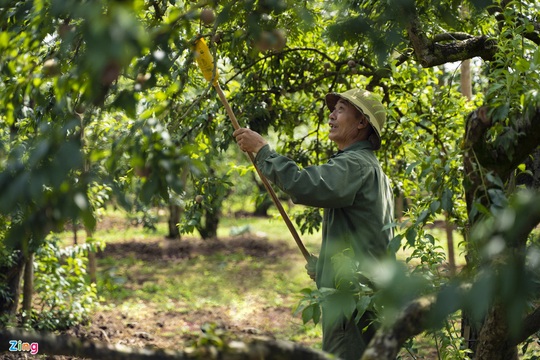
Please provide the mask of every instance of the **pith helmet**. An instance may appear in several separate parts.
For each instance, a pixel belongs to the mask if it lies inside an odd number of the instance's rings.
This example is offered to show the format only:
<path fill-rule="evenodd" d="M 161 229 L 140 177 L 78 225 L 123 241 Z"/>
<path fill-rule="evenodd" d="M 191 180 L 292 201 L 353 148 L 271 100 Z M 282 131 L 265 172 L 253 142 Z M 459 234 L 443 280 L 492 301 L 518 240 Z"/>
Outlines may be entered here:
<path fill-rule="evenodd" d="M 375 151 L 381 147 L 381 132 L 384 126 L 386 118 L 386 111 L 378 96 L 364 89 L 353 89 L 340 93 L 330 93 L 326 95 L 326 103 L 331 112 L 333 111 L 339 99 L 343 99 L 354 105 L 357 109 L 367 117 L 368 121 L 373 128 L 377 139 L 377 140 L 373 145 Z"/>

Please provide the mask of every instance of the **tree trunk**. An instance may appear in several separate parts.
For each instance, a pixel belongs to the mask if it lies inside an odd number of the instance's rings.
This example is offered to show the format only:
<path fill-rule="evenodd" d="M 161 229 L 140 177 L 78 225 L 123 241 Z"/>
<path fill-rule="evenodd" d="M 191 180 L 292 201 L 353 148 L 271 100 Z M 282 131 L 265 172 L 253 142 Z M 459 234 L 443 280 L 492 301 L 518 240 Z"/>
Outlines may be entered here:
<path fill-rule="evenodd" d="M 530 157 L 525 160 L 525 172 L 519 172 L 516 177 L 516 183 L 519 185 L 524 185 L 528 188 L 533 189 L 540 189 L 540 147 L 532 153 Z"/>
<path fill-rule="evenodd" d="M 167 239 L 181 239 L 180 228 L 179 230 L 178 224 L 179 224 L 183 209 L 180 205 L 174 203 L 172 198 L 169 201 L 169 207 L 168 231 Z M 186 184 L 188 176 L 190 172 L 188 166 L 185 166 L 182 170 L 180 177 L 182 184 Z"/>
<path fill-rule="evenodd" d="M 0 314 L 5 314 L 11 317 L 16 314 L 20 297 L 20 290 L 22 275 L 24 267 L 24 258 L 19 250 L 13 265 L 9 267 L 5 266 L 0 269 L 0 273 L 5 274 L 5 290 L 7 297 L 0 298 Z"/>
<path fill-rule="evenodd" d="M 400 222 L 401 222 L 403 217 L 404 209 L 404 197 L 402 192 L 400 191 L 395 201 L 395 215 L 399 223 Z"/>
<path fill-rule="evenodd" d="M 96 255 L 95 251 L 89 249 L 88 254 L 88 272 L 91 284 L 92 283 L 97 283 L 97 264 Z M 93 231 L 87 228 L 86 229 L 85 228 L 86 232 L 87 239 L 91 239 L 93 236 Z"/>
<path fill-rule="evenodd" d="M 271 201 L 269 197 L 265 197 L 262 201 L 256 203 L 256 206 L 253 215 L 259 217 L 268 217 L 268 211 L 273 204 L 272 199 Z"/>
<path fill-rule="evenodd" d="M 471 78 L 470 59 L 469 59 L 462 61 L 461 68 L 461 93 L 469 100 L 473 99 L 472 98 L 472 85 Z"/>
<path fill-rule="evenodd" d="M 168 232 L 167 239 L 181 239 L 180 231 L 178 225 L 179 224 L 182 211 L 182 209 L 179 205 L 173 204 L 169 204 Z"/>
<path fill-rule="evenodd" d="M 445 228 L 447 240 L 448 254 L 448 261 L 450 273 L 454 276 L 456 269 L 455 255 L 454 248 L 454 242 L 453 235 L 454 227 L 450 221 L 450 218 L 447 212 L 445 215 Z"/>
<path fill-rule="evenodd" d="M 479 211 L 473 211 L 478 204 L 489 210 L 491 201 L 489 194 L 490 190 L 501 190 L 495 181 L 489 181 L 485 175 L 489 173 L 500 178 L 500 182 L 505 184 L 515 171 L 516 167 L 537 149 L 539 142 L 537 133 L 540 129 L 540 108 L 526 114 L 528 115 L 514 126 L 518 135 L 513 149 L 506 149 L 491 147 L 486 138 L 486 134 L 492 124 L 487 107 L 481 107 L 467 117 L 464 144 L 464 181 L 465 197 L 469 216 L 467 228 L 471 229 L 481 217 Z M 465 311 L 462 320 L 462 334 L 468 347 L 476 354 L 476 350 L 481 351 L 480 347 L 486 346 L 481 355 L 483 359 L 498 359 L 501 354 L 507 359 L 514 359 L 515 346 L 509 345 L 507 340 L 498 337 L 499 332 L 505 327 L 504 319 L 500 316 L 501 309 L 494 308 L 487 314 L 488 318 L 484 319 L 480 325 L 470 323 Z M 519 248 L 525 241 L 519 244 L 512 244 L 516 237 L 507 239 L 507 246 Z M 472 254 L 466 254 L 467 267 L 475 267 L 476 261 L 470 261 Z M 468 237 L 467 230 L 464 237 Z M 502 343 L 496 347 L 495 343 Z M 514 155 L 509 157 L 509 153 Z"/>
<path fill-rule="evenodd" d="M 30 253 L 26 259 L 24 267 L 23 297 L 23 301 L 22 308 L 24 316 L 23 315 L 22 319 L 23 324 L 28 324 L 31 318 L 32 312 L 32 305 L 34 282 L 34 254 Z"/>
<path fill-rule="evenodd" d="M 476 201 L 488 209 L 488 205 L 487 189 L 483 187 L 482 170 L 481 166 L 477 160 L 474 145 L 482 140 L 485 130 L 491 126 L 491 122 L 487 117 L 487 112 L 486 108 L 481 108 L 468 116 L 466 123 L 465 139 L 464 143 L 468 145 L 465 149 L 463 158 L 465 174 L 463 181 L 467 211 L 469 215 L 467 227 L 464 231 L 466 240 L 468 241 L 468 232 L 479 219 L 479 215 L 473 213 L 473 208 Z M 472 351 L 472 357 L 474 358 L 477 346 L 477 342 L 482 325 L 482 323 L 475 323 L 464 308 L 462 313 L 461 324 L 461 335 L 464 340 L 464 346 Z M 467 267 L 473 267 L 475 262 L 468 253 L 465 256 Z"/>
<path fill-rule="evenodd" d="M 494 306 L 486 317 L 478 338 L 478 342 L 476 348 L 476 360 L 517 360 L 518 358 L 517 346 L 511 345 L 507 337 L 508 335 L 508 329 L 505 318 L 507 314 L 501 306 Z"/>
<path fill-rule="evenodd" d="M 257 177 L 253 174 L 252 176 L 253 180 L 257 187 L 258 191 L 260 197 L 262 197 L 261 201 L 257 201 L 255 205 L 255 209 L 253 213 L 254 216 L 267 217 L 269 208 L 273 205 L 273 202 L 267 194 L 267 190 L 262 182 L 258 181 Z"/>
<path fill-rule="evenodd" d="M 390 328 L 382 328 L 377 331 L 360 360 L 394 360 L 397 356 L 401 348 L 406 341 L 412 337 L 424 331 L 427 317 L 434 303 L 434 297 L 422 297 L 411 302 L 396 319 Z"/>
<path fill-rule="evenodd" d="M 75 219 L 72 224 L 73 239 L 74 245 L 77 245 L 78 243 L 78 236 L 77 232 L 78 228 Z"/>
<path fill-rule="evenodd" d="M 219 223 L 220 217 L 218 211 L 211 211 L 205 210 L 204 220 L 201 225 L 197 228 L 199 233 L 203 239 L 210 239 L 217 238 L 217 231 Z"/>
<path fill-rule="evenodd" d="M 461 85 L 461 91 L 464 96 L 470 101 L 472 98 L 472 85 L 471 78 L 470 59 L 468 59 L 463 61 L 460 68 L 461 72 L 461 77 L 460 81 Z M 450 273 L 454 274 L 456 269 L 454 249 L 453 231 L 453 227 L 450 222 L 450 217 L 447 212 L 445 215 L 445 227 L 447 239 L 448 255 L 448 261 Z"/>

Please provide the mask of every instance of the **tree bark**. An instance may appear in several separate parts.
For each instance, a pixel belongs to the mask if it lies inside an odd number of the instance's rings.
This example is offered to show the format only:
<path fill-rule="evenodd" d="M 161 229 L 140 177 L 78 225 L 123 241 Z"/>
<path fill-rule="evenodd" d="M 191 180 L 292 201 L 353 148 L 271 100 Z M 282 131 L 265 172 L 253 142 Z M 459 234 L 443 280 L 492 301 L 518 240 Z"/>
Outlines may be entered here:
<path fill-rule="evenodd" d="M 19 250 L 12 266 L 8 267 L 7 266 L 0 268 L 1 273 L 5 274 L 5 292 L 8 294 L 9 298 L 0 297 L 0 314 L 5 314 L 11 317 L 16 314 L 20 298 L 21 282 L 24 266 L 24 258 Z"/>
<path fill-rule="evenodd" d="M 476 217 L 471 217 L 473 206 L 476 200 L 487 207 L 488 203 L 487 198 L 487 189 L 483 189 L 482 171 L 476 151 L 478 147 L 476 144 L 481 143 L 484 139 L 484 135 L 491 125 L 491 121 L 487 115 L 487 107 L 482 107 L 469 115 L 467 119 L 464 140 L 464 146 L 465 146 L 463 158 L 465 175 L 463 181 L 467 211 L 469 215 L 469 227 L 476 221 Z"/>
<path fill-rule="evenodd" d="M 268 215 L 268 211 L 273 204 L 273 203 L 269 196 L 264 196 L 268 193 L 263 183 L 258 181 L 254 173 L 252 176 L 253 180 L 256 185 L 260 195 L 263 195 L 263 200 L 256 202 L 256 207 L 253 213 L 254 216 L 267 217 Z"/>
<path fill-rule="evenodd" d="M 533 312 L 528 315 L 523 321 L 523 328 L 521 333 L 519 337 L 515 340 L 513 344 L 517 345 L 525 341 L 529 337 L 536 333 L 536 332 L 540 331 L 540 307 L 537 307 Z"/>
<path fill-rule="evenodd" d="M 422 332 L 426 329 L 426 318 L 431 309 L 435 299 L 431 297 L 423 297 L 411 302 L 397 319 L 390 329 L 379 329 L 369 344 L 361 359 L 362 360 L 391 360 L 395 359 L 404 343 L 410 338 Z"/>
<path fill-rule="evenodd" d="M 462 329 L 471 336 L 464 336 L 466 341 L 471 341 L 468 345 L 474 353 L 477 360 L 510 360 L 518 358 L 517 347 L 518 343 L 523 342 L 540 328 L 540 313 L 538 309 L 526 317 L 521 324 L 520 336 L 516 339 L 510 338 L 510 334 L 505 306 L 501 302 L 501 296 L 493 298 L 493 304 L 480 325 L 468 326 L 468 318 L 465 313 Z M 499 238 L 503 240 L 506 249 L 504 253 L 491 259 L 484 259 L 483 267 L 491 267 L 496 271 L 501 264 L 508 262 L 519 264 L 525 264 L 526 247 L 529 234 L 540 224 L 540 195 L 526 198 L 512 209 L 515 215 L 515 219 L 511 227 L 505 228 L 494 227 L 491 233 L 484 235 L 486 239 L 475 239 L 482 241 L 487 241 L 494 238 Z"/>
<path fill-rule="evenodd" d="M 494 155 L 493 151 L 486 142 L 485 134 L 492 125 L 492 121 L 488 116 L 488 107 L 481 107 L 469 115 L 466 122 L 466 127 L 464 139 L 464 154 L 463 158 L 465 174 L 463 182 L 467 209 L 469 215 L 468 224 L 468 229 L 472 228 L 480 218 L 480 212 L 474 210 L 475 204 L 479 204 L 485 208 L 489 208 L 490 199 L 488 192 L 489 188 L 494 186 L 485 181 L 485 174 L 492 170 L 501 177 L 504 183 L 510 172 L 509 168 L 504 171 L 500 168 L 494 168 L 493 161 L 489 159 Z M 483 324 L 472 323 L 467 313 L 465 311 L 462 316 L 462 336 L 467 347 L 475 353 Z M 470 254 L 465 255 L 467 266 L 471 267 Z M 485 337 L 490 335 L 484 332 Z M 489 343 L 488 339 L 483 341 Z M 530 121 L 530 125 L 535 121 Z"/>
<path fill-rule="evenodd" d="M 418 62 L 424 67 L 431 67 L 440 65 L 451 62 L 467 60 L 476 57 L 480 57 L 488 62 L 493 59 L 496 52 L 496 45 L 495 41 L 485 36 L 474 37 L 467 34 L 443 34 L 436 36 L 432 39 L 428 38 L 423 30 L 421 21 L 416 12 L 411 17 L 407 29 L 409 39 L 413 47 L 415 56 Z M 440 43 L 448 40 L 453 40 L 446 43 Z"/>
<path fill-rule="evenodd" d="M 97 283 L 97 265 L 96 252 L 92 250 L 88 249 L 88 272 L 91 284 L 92 283 Z M 93 232 L 92 230 L 85 227 L 87 239 L 92 238 L 93 236 Z"/>
<path fill-rule="evenodd" d="M 30 253 L 25 261 L 24 270 L 23 295 L 23 300 L 22 309 L 24 313 L 22 320 L 23 324 L 27 324 L 31 318 L 32 312 L 32 303 L 34 287 L 34 254 Z"/>
<path fill-rule="evenodd" d="M 182 209 L 179 205 L 173 204 L 169 204 L 169 209 L 168 228 L 168 232 L 167 239 L 181 239 L 180 231 L 178 225 L 180 223 L 180 219 L 182 211 Z"/>
<path fill-rule="evenodd" d="M 198 359 L 249 360 L 257 359 L 274 360 L 298 359 L 309 360 L 329 360 L 335 358 L 323 352 L 303 347 L 291 342 L 283 341 L 258 339 L 247 342 L 234 341 L 226 342 L 222 348 L 210 347 L 203 347 L 188 351 L 157 350 L 133 348 L 121 345 L 113 345 L 85 340 L 70 336 L 63 335 L 59 336 L 48 333 L 38 333 L 4 329 L 0 331 L 0 343 L 8 345 L 10 340 L 16 339 L 25 342 L 39 344 L 39 354 L 71 356 L 103 360 L 186 360 Z"/>
<path fill-rule="evenodd" d="M 470 114 L 467 120 L 464 142 L 464 166 L 466 175 L 464 183 L 467 206 L 469 213 L 474 202 L 478 201 L 484 205 L 487 197 L 486 190 L 482 178 L 483 174 L 492 171 L 500 177 L 503 182 L 507 181 L 509 177 L 519 164 L 526 160 L 540 144 L 540 108 L 535 108 L 514 121 L 514 129 L 517 135 L 513 145 L 506 148 L 496 148 L 487 142 L 485 135 L 492 125 L 492 121 L 488 116 L 488 107 L 482 107 Z M 470 219 L 470 224 L 474 223 L 474 219 Z"/>
<path fill-rule="evenodd" d="M 211 210 L 204 210 L 204 219 L 201 223 L 201 225 L 197 227 L 197 229 L 202 239 L 212 239 L 217 237 L 217 231 L 219 223 L 220 217 L 219 212 L 213 209 Z"/>
<path fill-rule="evenodd" d="M 472 98 L 472 91 L 471 72 L 470 59 L 469 59 L 462 61 L 461 68 L 461 77 L 460 81 L 461 87 L 461 93 L 469 100 L 473 99 Z"/>
<path fill-rule="evenodd" d="M 475 360 L 517 360 L 518 356 L 517 347 L 510 342 L 508 338 L 508 327 L 505 318 L 506 318 L 506 314 L 502 306 L 496 305 L 491 310 L 487 316 L 480 332 L 476 349 Z"/>
<path fill-rule="evenodd" d="M 178 226 L 182 214 L 183 208 L 172 199 L 169 199 L 169 206 L 168 204 L 169 209 L 168 228 L 169 231 L 167 237 L 169 239 L 181 239 L 181 235 L 180 230 Z M 182 170 L 180 177 L 182 184 L 186 184 L 189 173 L 189 167 L 185 166 Z"/>
<path fill-rule="evenodd" d="M 540 148 L 538 148 L 524 161 L 526 172 L 517 173 L 516 180 L 517 185 L 524 185 L 528 188 L 537 190 L 540 189 Z"/>
<path fill-rule="evenodd" d="M 454 240 L 453 236 L 454 228 L 453 224 L 451 223 L 451 219 L 448 213 L 445 213 L 445 229 L 447 241 L 448 255 L 447 254 L 449 270 L 451 275 L 454 275 L 456 271 L 456 266 L 454 246 Z"/>
<path fill-rule="evenodd" d="M 501 177 L 502 181 L 506 181 L 510 175 L 516 168 L 520 164 L 540 145 L 540 138 L 538 135 L 540 132 L 540 107 L 531 109 L 513 120 L 513 129 L 516 133 L 516 137 L 514 143 L 505 148 L 499 147 L 495 147 L 487 143 L 484 136 L 488 127 L 483 128 L 473 143 L 471 144 L 477 156 L 479 164 L 489 170 L 492 170 Z M 491 119 L 486 118 L 491 124 Z"/>

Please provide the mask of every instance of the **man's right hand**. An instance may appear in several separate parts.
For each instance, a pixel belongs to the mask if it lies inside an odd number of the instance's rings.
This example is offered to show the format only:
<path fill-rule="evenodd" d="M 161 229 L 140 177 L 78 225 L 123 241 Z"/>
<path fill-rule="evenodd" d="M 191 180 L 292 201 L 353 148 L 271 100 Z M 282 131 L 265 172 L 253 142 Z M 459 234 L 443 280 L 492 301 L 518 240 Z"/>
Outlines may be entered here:
<path fill-rule="evenodd" d="M 258 133 L 249 129 L 245 128 L 241 128 L 234 131 L 233 135 L 242 151 L 247 152 L 251 152 L 256 154 L 259 150 L 267 144 L 267 141 Z"/>
<path fill-rule="evenodd" d="M 307 262 L 306 266 L 305 264 L 305 268 L 307 271 L 307 273 L 312 280 L 316 281 L 316 266 L 318 259 L 318 257 L 314 255 L 311 255 Z"/>

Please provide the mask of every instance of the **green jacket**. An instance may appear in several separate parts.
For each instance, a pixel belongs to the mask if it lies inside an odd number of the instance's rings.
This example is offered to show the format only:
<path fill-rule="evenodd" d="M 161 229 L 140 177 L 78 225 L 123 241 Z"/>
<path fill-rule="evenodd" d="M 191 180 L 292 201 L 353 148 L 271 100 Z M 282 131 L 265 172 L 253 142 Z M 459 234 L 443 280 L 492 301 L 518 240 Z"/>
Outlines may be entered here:
<path fill-rule="evenodd" d="M 256 163 L 261 172 L 270 180 L 291 197 L 294 203 L 310 206 L 324 208 L 322 241 L 316 273 L 317 286 L 335 288 L 335 273 L 331 260 L 333 256 L 349 248 L 353 250 L 356 258 L 361 258 L 365 256 L 380 258 L 386 254 L 387 246 L 392 237 L 392 229 L 383 230 L 383 226 L 393 221 L 394 202 L 388 178 L 383 172 L 377 159 L 374 154 L 368 141 L 360 141 L 334 155 L 326 164 L 300 169 L 294 161 L 278 154 L 267 145 L 257 153 Z"/>

